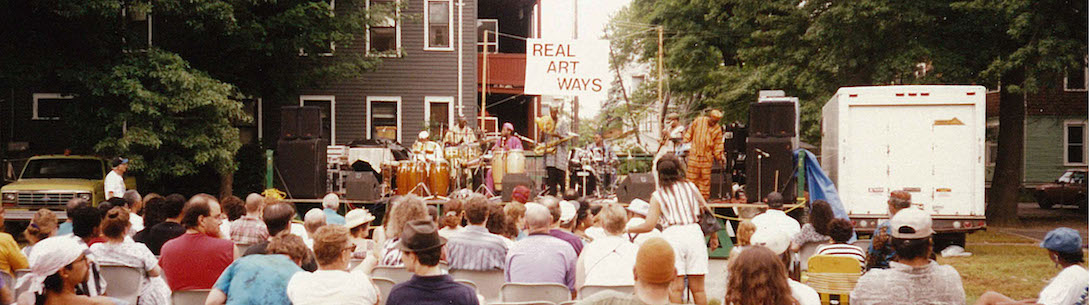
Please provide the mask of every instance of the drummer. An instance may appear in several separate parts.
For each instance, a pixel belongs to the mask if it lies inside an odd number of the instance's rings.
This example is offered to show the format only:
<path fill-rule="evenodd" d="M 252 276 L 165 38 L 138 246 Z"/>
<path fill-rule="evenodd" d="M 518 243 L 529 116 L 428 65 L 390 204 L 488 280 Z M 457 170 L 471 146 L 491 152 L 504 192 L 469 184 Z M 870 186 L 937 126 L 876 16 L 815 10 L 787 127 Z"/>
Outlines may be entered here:
<path fill-rule="evenodd" d="M 508 122 L 503 124 L 501 132 L 501 137 L 491 149 L 493 153 L 502 151 L 515 150 L 522 150 L 523 146 L 521 141 L 518 137 L 514 135 L 513 125 Z M 492 170 L 489 168 L 485 176 L 485 183 L 490 192 L 494 192 L 495 190 L 492 175 Z"/>
<path fill-rule="evenodd" d="M 590 155 L 592 164 L 591 165 L 599 179 L 601 179 L 602 187 L 607 189 L 611 184 L 615 174 L 614 172 L 619 161 L 616 155 L 610 146 L 604 142 L 603 137 L 599 134 L 595 134 L 593 138 L 594 142 L 590 144 L 585 148 L 587 153 Z M 598 181 L 594 178 L 593 185 L 587 186 L 593 192 Z"/>
<path fill-rule="evenodd" d="M 469 144 L 477 142 L 477 138 L 472 127 L 468 125 L 467 118 L 463 117 L 460 117 L 456 126 L 450 128 L 444 136 L 443 141 L 446 147 L 456 146 L 464 144 Z"/>
<path fill-rule="evenodd" d="M 413 154 L 415 154 L 417 160 L 433 161 L 444 160 L 442 154 L 442 150 L 438 143 L 434 142 L 429 139 L 430 133 L 425 130 L 419 133 L 417 141 L 413 144 L 412 149 Z"/>

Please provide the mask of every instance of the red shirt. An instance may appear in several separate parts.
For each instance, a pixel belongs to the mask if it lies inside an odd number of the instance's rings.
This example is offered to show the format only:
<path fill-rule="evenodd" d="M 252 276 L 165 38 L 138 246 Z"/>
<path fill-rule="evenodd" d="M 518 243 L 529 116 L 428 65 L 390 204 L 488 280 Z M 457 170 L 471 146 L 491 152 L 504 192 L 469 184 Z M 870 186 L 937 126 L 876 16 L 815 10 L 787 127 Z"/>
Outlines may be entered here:
<path fill-rule="evenodd" d="M 234 243 L 229 240 L 211 237 L 201 233 L 186 233 L 165 243 L 162 248 L 159 264 L 162 268 L 164 277 L 172 291 L 199 289 L 211 289 L 223 270 L 232 263 L 234 256 Z"/>

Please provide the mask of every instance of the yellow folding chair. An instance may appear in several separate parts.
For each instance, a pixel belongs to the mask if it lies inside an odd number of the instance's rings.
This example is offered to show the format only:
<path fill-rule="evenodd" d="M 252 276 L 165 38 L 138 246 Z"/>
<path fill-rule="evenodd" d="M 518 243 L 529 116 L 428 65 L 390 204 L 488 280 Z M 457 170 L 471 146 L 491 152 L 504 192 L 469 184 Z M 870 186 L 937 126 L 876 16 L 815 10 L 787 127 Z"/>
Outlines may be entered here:
<path fill-rule="evenodd" d="M 814 255 L 808 259 L 808 277 L 806 284 L 816 290 L 820 296 L 823 305 L 848 305 L 850 294 L 861 275 L 861 266 L 858 260 L 850 257 L 826 255 Z"/>

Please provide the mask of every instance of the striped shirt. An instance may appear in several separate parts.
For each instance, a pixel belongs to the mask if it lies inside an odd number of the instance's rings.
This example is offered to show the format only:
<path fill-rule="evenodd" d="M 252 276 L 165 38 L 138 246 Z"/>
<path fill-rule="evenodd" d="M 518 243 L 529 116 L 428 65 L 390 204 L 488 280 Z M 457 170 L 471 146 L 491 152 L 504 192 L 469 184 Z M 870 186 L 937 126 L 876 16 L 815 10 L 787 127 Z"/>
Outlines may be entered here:
<path fill-rule="evenodd" d="M 849 244 L 826 244 L 818 246 L 815 255 L 823 255 L 844 256 L 854 258 L 858 260 L 863 268 L 861 269 L 865 270 L 865 265 L 866 259 L 864 250 L 857 246 Z"/>
<path fill-rule="evenodd" d="M 652 194 L 652 199 L 660 203 L 661 216 L 658 221 L 664 229 L 675 225 L 686 225 L 698 222 L 698 216 L 700 212 L 700 199 L 702 195 L 697 187 L 691 182 L 684 181 L 675 183 L 671 186 L 667 187 L 661 187 Z"/>
<path fill-rule="evenodd" d="M 447 239 L 446 249 L 451 269 L 475 270 L 479 271 L 496 270 L 505 270 L 505 262 L 508 249 L 504 238 L 498 235 L 490 233 L 485 227 L 476 225 L 471 225 Z"/>
<path fill-rule="evenodd" d="M 386 241 L 380 253 L 380 260 L 378 266 L 389 267 L 403 267 L 404 265 L 401 259 L 402 259 L 403 252 L 398 248 L 399 244 L 399 237 Z"/>

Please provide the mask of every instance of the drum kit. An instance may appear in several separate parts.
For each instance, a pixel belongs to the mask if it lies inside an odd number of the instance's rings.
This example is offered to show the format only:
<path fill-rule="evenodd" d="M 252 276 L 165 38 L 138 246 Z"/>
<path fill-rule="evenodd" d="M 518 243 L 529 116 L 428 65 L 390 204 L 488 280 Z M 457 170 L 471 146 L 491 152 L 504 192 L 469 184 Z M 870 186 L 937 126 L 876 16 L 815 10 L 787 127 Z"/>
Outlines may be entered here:
<path fill-rule="evenodd" d="M 473 175 L 480 175 L 482 179 L 488 167 L 492 169 L 492 177 L 497 189 L 501 188 L 503 177 L 509 174 L 526 173 L 526 158 L 523 150 L 500 150 L 482 154 L 481 146 L 499 139 L 498 134 L 486 134 L 483 141 L 447 147 L 443 150 L 443 159 L 428 159 L 418 155 L 407 160 L 385 162 L 381 164 L 383 172 L 395 173 L 394 177 L 384 176 L 382 183 L 387 187 L 387 191 L 397 195 L 414 194 L 427 197 L 446 197 L 455 189 L 473 187 Z"/>

